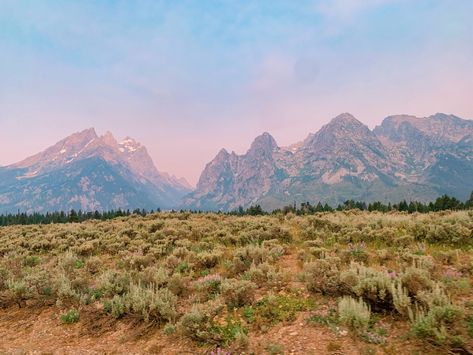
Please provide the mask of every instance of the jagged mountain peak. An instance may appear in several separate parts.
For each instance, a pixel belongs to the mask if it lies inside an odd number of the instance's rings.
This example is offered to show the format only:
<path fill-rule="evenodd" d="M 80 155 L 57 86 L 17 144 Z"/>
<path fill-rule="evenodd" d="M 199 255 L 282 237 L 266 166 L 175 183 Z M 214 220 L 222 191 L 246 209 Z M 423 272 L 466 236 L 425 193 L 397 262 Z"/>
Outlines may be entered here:
<path fill-rule="evenodd" d="M 369 128 L 349 113 L 342 113 L 334 118 L 326 125 L 322 129 L 333 131 L 340 130 L 344 132 L 348 130 L 361 130 L 365 132 L 370 130 Z"/>
<path fill-rule="evenodd" d="M 342 124 L 353 124 L 362 123 L 356 119 L 353 115 L 347 112 L 346 112 L 338 115 L 331 120 L 330 123 L 335 124 L 335 123 Z"/>
<path fill-rule="evenodd" d="M 213 160 L 213 161 L 218 162 L 227 161 L 230 156 L 229 152 L 224 148 L 223 148 L 219 150 L 219 151 Z"/>
<path fill-rule="evenodd" d="M 10 166 L 13 168 L 28 168 L 32 171 L 34 170 L 35 174 L 41 172 L 39 171 L 51 167 L 61 165 L 75 158 L 79 155 L 91 144 L 98 139 L 97 135 L 94 128 L 90 128 L 88 129 L 74 133 L 58 142 L 54 145 L 37 154 L 36 154 Z"/>
<path fill-rule="evenodd" d="M 419 117 L 408 115 L 395 115 L 386 117 L 381 124 L 374 129 L 375 134 L 381 137 L 394 141 L 410 141 L 417 144 L 420 139 L 424 139 L 431 140 L 431 143 L 459 142 L 465 135 L 473 133 L 473 121 L 465 120 L 450 114 L 439 113 L 426 117 Z"/>
<path fill-rule="evenodd" d="M 450 120 L 461 121 L 462 119 L 454 115 L 450 114 L 442 113 L 439 112 L 435 114 L 428 117 L 430 118 L 440 120 Z"/>
<path fill-rule="evenodd" d="M 119 143 L 120 148 L 118 149 L 123 153 L 134 153 L 139 150 L 144 148 L 141 144 L 134 139 L 130 137 L 127 136 L 124 140 Z"/>
<path fill-rule="evenodd" d="M 75 133 L 70 136 L 79 136 L 92 137 L 90 138 L 95 137 L 96 139 L 97 135 L 96 131 L 94 127 L 90 127 L 88 128 L 83 130 Z"/>
<path fill-rule="evenodd" d="M 367 144 L 376 146 L 377 149 L 381 149 L 381 144 L 373 133 L 368 127 L 358 120 L 352 115 L 348 113 L 344 113 L 334 118 L 327 124 L 322 127 L 317 133 L 309 135 L 303 142 L 300 149 L 303 151 L 319 152 L 324 151 L 330 152 L 336 147 L 346 147 L 351 144 Z"/>
<path fill-rule="evenodd" d="M 270 154 L 273 151 L 278 148 L 278 146 L 275 140 L 269 133 L 265 132 L 264 133 L 255 138 L 248 152 L 248 154 L 254 153 L 263 152 Z"/>
<path fill-rule="evenodd" d="M 145 147 L 129 136 L 119 143 L 110 131 L 99 137 L 94 129 L 90 128 L 72 134 L 45 150 L 18 163 L 11 165 L 5 169 L 14 178 L 7 183 L 0 184 L 0 195 L 6 203 L 0 203 L 0 208 L 24 208 L 30 211 L 60 208 L 65 210 L 79 206 L 83 209 L 97 208 L 151 207 L 150 202 L 156 207 L 176 207 L 181 197 L 190 192 L 189 184 L 185 181 L 157 170 Z M 54 185 L 60 181 L 63 187 L 55 192 Z M 22 192 L 14 195 L 11 191 Z M 66 183 L 70 177 L 70 186 Z M 142 201 L 142 207 L 136 202 Z M 32 196 L 33 191 L 39 195 Z M 48 201 L 46 206 L 40 205 Z"/>
<path fill-rule="evenodd" d="M 109 131 L 107 131 L 104 135 L 99 138 L 106 144 L 110 146 L 114 147 L 118 146 L 118 142 L 111 132 Z"/>

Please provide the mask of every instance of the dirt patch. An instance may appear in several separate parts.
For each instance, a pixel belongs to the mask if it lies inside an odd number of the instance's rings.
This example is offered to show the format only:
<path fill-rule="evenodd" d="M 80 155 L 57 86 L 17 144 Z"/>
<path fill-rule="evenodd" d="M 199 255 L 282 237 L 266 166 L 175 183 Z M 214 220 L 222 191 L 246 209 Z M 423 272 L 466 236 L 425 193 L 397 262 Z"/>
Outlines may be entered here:
<path fill-rule="evenodd" d="M 61 323 L 60 318 L 61 311 L 55 307 L 50 307 L 41 309 L 12 307 L 0 312 L 0 353 L 13 354 L 118 354 L 193 354 L 205 353 L 188 341 L 177 336 L 165 336 L 159 327 L 147 327 L 141 322 L 131 321 L 126 319 L 118 321 L 106 316 L 97 317 L 96 311 L 81 309 L 81 317 L 79 323 L 68 325 Z"/>

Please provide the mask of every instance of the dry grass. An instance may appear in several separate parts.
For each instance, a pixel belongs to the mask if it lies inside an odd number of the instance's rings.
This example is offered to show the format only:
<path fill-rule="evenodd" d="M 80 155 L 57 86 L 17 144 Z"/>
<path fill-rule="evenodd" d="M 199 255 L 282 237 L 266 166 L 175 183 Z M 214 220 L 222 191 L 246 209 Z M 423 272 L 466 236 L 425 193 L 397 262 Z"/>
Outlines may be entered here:
<path fill-rule="evenodd" d="M 164 336 L 190 342 L 203 351 L 218 347 L 234 352 L 273 351 L 278 343 L 282 349 L 308 349 L 311 340 L 296 334 L 322 334 L 325 342 L 321 351 L 346 353 L 368 348 L 380 351 L 408 342 L 410 352 L 427 344 L 440 351 L 472 351 L 472 279 L 473 213 L 469 211 L 416 214 L 393 213 L 389 214 L 348 211 L 305 216 L 283 215 L 251 217 L 226 216 L 214 214 L 160 213 L 144 217 L 134 216 L 104 222 L 90 221 L 77 224 L 0 227 L 0 307 L 9 312 L 16 307 L 24 311 L 30 308 L 54 310 L 60 315 L 74 309 L 73 322 L 63 322 L 63 327 L 110 323 L 115 322 L 142 324 L 147 331 L 158 331 Z M 341 323 L 337 308 L 338 300 L 352 297 L 371 309 L 371 317 L 360 314 L 363 326 L 354 331 Z M 294 335 L 265 344 L 255 341 L 265 335 L 289 330 Z M 350 307 L 350 319 L 357 319 L 356 307 Z M 98 320 L 89 323 L 92 313 Z M 405 329 L 401 334 L 393 329 Z"/>

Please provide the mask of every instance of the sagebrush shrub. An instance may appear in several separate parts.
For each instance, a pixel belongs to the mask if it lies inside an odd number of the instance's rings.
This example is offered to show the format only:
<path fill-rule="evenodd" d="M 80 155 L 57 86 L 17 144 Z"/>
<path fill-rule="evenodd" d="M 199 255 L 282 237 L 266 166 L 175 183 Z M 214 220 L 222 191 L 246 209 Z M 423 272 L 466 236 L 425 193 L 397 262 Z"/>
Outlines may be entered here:
<path fill-rule="evenodd" d="M 120 272 L 113 270 L 107 270 L 98 278 L 98 286 L 106 296 L 112 297 L 115 295 L 119 295 L 123 294 L 128 291 L 130 283 L 130 277 L 127 273 Z"/>
<path fill-rule="evenodd" d="M 62 323 L 68 324 L 72 324 L 78 322 L 80 318 L 80 315 L 78 310 L 74 308 L 73 308 L 66 312 L 66 313 L 61 315 L 60 318 Z"/>
<path fill-rule="evenodd" d="M 87 259 L 85 266 L 87 271 L 91 274 L 97 274 L 103 267 L 103 262 L 101 258 L 97 256 L 94 256 Z"/>
<path fill-rule="evenodd" d="M 459 320 L 461 316 L 461 311 L 458 307 L 451 305 L 446 305 L 442 306 L 435 306 L 427 312 L 424 309 L 418 308 L 411 310 L 409 316 L 412 323 L 411 328 L 412 333 L 417 337 L 424 338 L 438 345 L 443 345 L 452 340 L 451 328 L 455 321 Z"/>
<path fill-rule="evenodd" d="M 422 290 L 416 295 L 416 299 L 425 307 L 430 309 L 436 306 L 444 306 L 452 304 L 450 298 L 445 289 L 442 285 L 438 283 L 434 283 L 432 288 L 428 290 Z"/>
<path fill-rule="evenodd" d="M 410 296 L 416 296 L 419 292 L 431 289 L 433 284 L 432 280 L 430 278 L 429 274 L 426 270 L 413 267 L 411 267 L 402 272 L 401 278 L 402 286 L 408 290 Z"/>
<path fill-rule="evenodd" d="M 358 299 L 358 300 L 348 296 L 345 296 L 338 300 L 338 309 L 339 319 L 341 323 L 346 325 L 353 329 L 359 331 L 363 331 L 367 329 L 370 321 L 371 316 L 371 312 L 369 307 L 362 299 Z"/>
<path fill-rule="evenodd" d="M 411 299 L 409 296 L 408 289 L 404 288 L 401 282 L 396 282 L 391 285 L 391 293 L 394 307 L 398 313 L 402 315 L 407 317 L 409 313 L 409 308 L 411 305 Z"/>
<path fill-rule="evenodd" d="M 215 298 L 220 292 L 223 279 L 220 275 L 216 274 L 210 274 L 195 281 L 194 286 L 196 291 L 199 296 L 200 300 L 205 301 Z"/>
<path fill-rule="evenodd" d="M 374 310 L 387 310 L 391 309 L 393 305 L 392 302 L 391 287 L 393 280 L 386 272 L 378 271 L 372 268 L 353 263 L 350 269 L 356 273 L 358 277 L 358 283 L 351 289 L 358 297 L 362 297 L 365 301 L 369 303 Z"/>
<path fill-rule="evenodd" d="M 212 251 L 210 252 L 202 252 L 196 255 L 196 266 L 199 268 L 205 268 L 210 269 L 216 266 L 223 254 L 217 251 Z"/>
<path fill-rule="evenodd" d="M 227 279 L 222 282 L 221 287 L 221 293 L 224 300 L 228 307 L 233 308 L 239 307 L 243 306 L 247 304 L 251 304 L 254 299 L 255 292 L 256 286 L 253 282 L 245 280 Z"/>
<path fill-rule="evenodd" d="M 328 295 L 336 295 L 340 293 L 340 282 L 339 271 L 336 264 L 327 259 L 321 259 L 305 264 L 304 267 L 304 272 L 303 276 L 307 289 L 312 292 L 317 292 Z"/>
<path fill-rule="evenodd" d="M 240 273 L 245 271 L 249 269 L 252 264 L 258 265 L 270 259 L 269 252 L 267 249 L 259 246 L 251 245 L 250 245 L 236 249 L 234 253 L 233 264 L 234 269 L 235 273 Z"/>
<path fill-rule="evenodd" d="M 14 301 L 21 305 L 21 302 L 26 300 L 33 296 L 33 291 L 29 286 L 24 280 L 16 280 L 11 278 L 7 280 L 6 284 L 7 288 L 12 294 L 14 298 Z"/>
<path fill-rule="evenodd" d="M 202 304 L 197 304 L 192 307 L 191 310 L 182 316 L 179 322 L 179 328 L 183 334 L 183 335 L 199 342 L 214 343 L 218 343 L 221 339 L 220 335 L 214 331 L 215 321 L 215 317 L 220 313 L 223 308 L 223 304 L 218 300 Z"/>
<path fill-rule="evenodd" d="M 104 310 L 109 313 L 115 318 L 119 318 L 123 316 L 126 312 L 127 311 L 125 302 L 124 297 L 119 295 L 115 295 L 111 300 L 107 301 L 104 302 Z"/>
<path fill-rule="evenodd" d="M 276 267 L 266 262 L 259 265 L 252 265 L 249 270 L 245 272 L 242 278 L 249 280 L 253 282 L 260 288 L 266 286 L 278 289 L 285 286 L 288 283 L 289 277 L 288 273 L 278 270 Z"/>
<path fill-rule="evenodd" d="M 128 292 L 124 296 L 124 301 L 128 312 L 141 315 L 145 321 L 152 321 L 161 322 L 174 320 L 177 314 L 176 309 L 177 299 L 175 295 L 166 288 L 157 289 L 152 286 L 145 287 L 139 284 L 132 283 Z"/>

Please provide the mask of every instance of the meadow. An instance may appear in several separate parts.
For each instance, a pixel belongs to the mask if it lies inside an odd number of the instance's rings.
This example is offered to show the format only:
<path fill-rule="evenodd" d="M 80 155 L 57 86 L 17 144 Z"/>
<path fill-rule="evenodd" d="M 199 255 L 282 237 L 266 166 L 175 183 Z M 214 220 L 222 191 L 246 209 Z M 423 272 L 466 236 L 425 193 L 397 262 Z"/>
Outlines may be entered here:
<path fill-rule="evenodd" d="M 468 354 L 473 352 L 473 296 L 472 292 L 473 260 L 473 210 L 418 213 L 391 212 L 387 213 L 351 210 L 298 216 L 291 213 L 260 216 L 242 216 L 161 212 L 144 216 L 133 215 L 106 221 L 91 220 L 79 223 L 0 227 L 0 352 L 50 351 L 52 347 L 66 352 L 196 354 L 400 354 L 451 353 Z"/>

